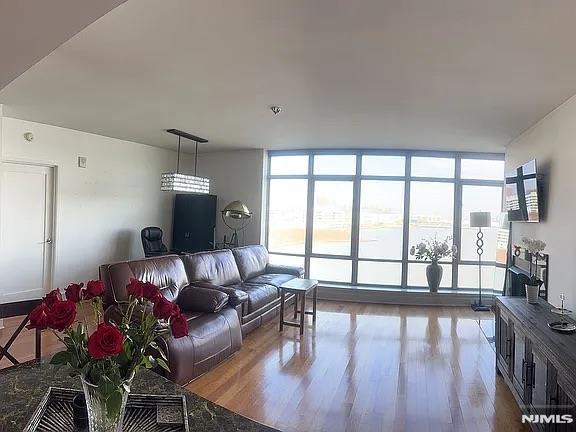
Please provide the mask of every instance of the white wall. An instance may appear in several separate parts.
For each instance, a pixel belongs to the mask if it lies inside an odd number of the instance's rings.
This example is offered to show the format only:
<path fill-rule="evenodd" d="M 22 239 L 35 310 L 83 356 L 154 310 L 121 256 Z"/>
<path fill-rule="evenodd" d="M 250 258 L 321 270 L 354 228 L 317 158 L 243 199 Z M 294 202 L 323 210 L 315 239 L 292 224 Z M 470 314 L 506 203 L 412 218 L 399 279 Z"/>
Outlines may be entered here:
<path fill-rule="evenodd" d="M 251 223 L 239 236 L 240 242 L 244 244 L 259 244 L 263 238 L 261 238 L 263 181 L 265 162 L 265 150 L 242 150 L 240 151 L 232 151 L 205 153 L 199 154 L 198 167 L 198 175 L 207 177 L 211 179 L 211 193 L 217 195 L 217 217 L 216 238 L 218 242 L 222 241 L 225 234 L 229 238 L 232 232 L 222 223 L 220 211 L 231 201 L 238 200 L 244 202 L 253 213 Z M 189 172 L 193 166 L 193 155 L 186 155 L 184 160 Z"/>
<path fill-rule="evenodd" d="M 159 192 L 159 173 L 174 170 L 175 152 L 144 145 L 47 125 L 19 120 L 0 116 L 1 123 L 0 146 L 1 161 L 20 161 L 53 165 L 57 167 L 57 226 L 54 239 L 55 255 L 54 285 L 62 287 L 70 281 L 83 280 L 96 277 L 99 264 L 143 256 L 140 235 L 141 228 L 150 225 L 161 226 L 166 233 L 165 237 L 168 242 L 171 235 L 172 205 L 172 194 Z M 88 158 L 86 170 L 77 167 L 77 156 L 84 156 Z M 26 142 L 23 137 L 24 132 L 32 132 L 36 136 L 33 142 Z M 15 276 L 2 275 L 6 281 Z"/>
<path fill-rule="evenodd" d="M 547 243 L 547 251 L 550 255 L 549 294 L 549 301 L 554 304 L 559 304 L 559 294 L 565 292 L 570 309 L 576 308 L 576 198 L 576 98 L 572 98 L 547 116 L 511 143 L 506 149 L 506 169 L 510 170 L 531 159 L 537 159 L 538 170 L 545 174 L 545 189 L 544 200 L 546 204 L 546 221 L 536 224 L 514 222 L 512 230 L 512 240 L 514 244 L 520 244 L 521 238 L 525 236 L 541 239 Z"/>

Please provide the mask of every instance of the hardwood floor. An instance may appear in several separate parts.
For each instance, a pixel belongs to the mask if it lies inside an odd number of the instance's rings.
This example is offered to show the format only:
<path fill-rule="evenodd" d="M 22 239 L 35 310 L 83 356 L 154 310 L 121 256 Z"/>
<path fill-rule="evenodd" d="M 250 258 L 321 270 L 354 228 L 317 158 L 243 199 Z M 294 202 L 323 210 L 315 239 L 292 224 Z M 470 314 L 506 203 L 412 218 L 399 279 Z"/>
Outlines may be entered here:
<path fill-rule="evenodd" d="M 234 411 L 284 431 L 407 431 L 412 432 L 463 431 L 529 431 L 520 422 L 520 411 L 501 377 L 495 375 L 495 355 L 476 321 L 480 316 L 490 318 L 491 314 L 476 314 L 467 308 L 420 307 L 343 303 L 321 301 L 319 305 L 316 327 L 312 327 L 310 315 L 306 317 L 308 325 L 302 339 L 297 328 L 287 327 L 279 334 L 277 318 L 247 336 L 239 353 L 187 386 L 189 390 Z M 34 332 L 25 330 L 11 351 L 21 362 L 34 357 Z M 43 355 L 54 353 L 59 347 L 59 342 L 48 331 L 43 336 Z M 5 319 L 6 330 L 0 330 L 0 343 L 4 344 L 13 330 L 20 322 L 18 318 Z M 0 368 L 10 365 L 5 359 L 0 362 Z"/>
<path fill-rule="evenodd" d="M 521 413 L 501 377 L 495 376 L 495 355 L 475 319 L 489 314 L 477 315 L 467 308 L 418 307 L 326 302 L 320 302 L 317 322 L 314 329 L 309 316 L 305 334 L 301 339 L 296 328 L 287 328 L 279 334 L 277 320 L 271 321 L 245 338 L 242 350 L 233 357 L 187 386 L 189 390 L 234 411 L 284 431 L 529 431 L 520 421 Z"/>

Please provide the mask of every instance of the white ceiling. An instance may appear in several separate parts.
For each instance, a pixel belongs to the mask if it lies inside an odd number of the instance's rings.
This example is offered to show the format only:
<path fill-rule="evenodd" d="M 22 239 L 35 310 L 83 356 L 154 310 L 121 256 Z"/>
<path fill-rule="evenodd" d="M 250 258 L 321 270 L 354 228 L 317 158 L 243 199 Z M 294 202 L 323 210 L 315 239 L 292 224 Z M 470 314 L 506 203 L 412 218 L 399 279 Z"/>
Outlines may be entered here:
<path fill-rule="evenodd" d="M 6 87 L 0 94 L 7 115 L 160 146 L 174 146 L 175 138 L 162 131 L 167 128 L 179 128 L 210 139 L 204 149 L 252 148 L 373 147 L 501 151 L 509 141 L 576 92 L 576 3 L 572 0 L 409 0 L 130 0 L 89 26 Z M 276 117 L 268 109 L 269 104 L 283 105 L 284 111 Z"/>
<path fill-rule="evenodd" d="M 0 90 L 18 76 L 85 27 L 126 0 L 51 0 L 47 1 L 29 0 L 0 0 Z"/>

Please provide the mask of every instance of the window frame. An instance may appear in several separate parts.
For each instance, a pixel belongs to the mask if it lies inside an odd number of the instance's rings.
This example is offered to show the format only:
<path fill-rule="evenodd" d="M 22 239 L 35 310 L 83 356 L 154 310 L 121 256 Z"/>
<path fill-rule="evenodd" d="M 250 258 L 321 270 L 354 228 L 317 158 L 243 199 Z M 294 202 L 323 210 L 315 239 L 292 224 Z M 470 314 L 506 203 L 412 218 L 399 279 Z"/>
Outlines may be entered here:
<path fill-rule="evenodd" d="M 370 149 L 313 149 L 309 150 L 268 150 L 266 189 L 266 204 L 264 208 L 264 244 L 268 246 L 269 226 L 270 179 L 308 179 L 306 219 L 306 230 L 304 254 L 288 253 L 269 250 L 271 254 L 303 257 L 306 277 L 310 272 L 310 258 L 347 259 L 352 261 L 351 281 L 346 283 L 329 281 L 320 281 L 335 286 L 358 286 L 376 289 L 392 289 L 406 291 L 428 290 L 426 286 L 408 286 L 408 263 L 428 263 L 412 259 L 409 254 L 410 244 L 409 245 L 410 191 L 412 182 L 437 182 L 450 183 L 454 185 L 453 243 L 460 249 L 461 244 L 462 196 L 463 186 L 470 185 L 504 187 L 504 180 L 461 179 L 461 159 L 504 160 L 504 153 L 480 153 L 412 150 Z M 363 180 L 400 181 L 404 183 L 403 236 L 401 259 L 359 258 L 360 204 L 361 184 Z M 351 249 L 349 255 L 335 255 L 312 253 L 312 244 L 315 185 L 317 180 L 324 181 L 353 181 Z M 402 270 L 400 286 L 362 284 L 358 284 L 358 269 L 360 261 L 367 261 L 401 263 Z M 455 158 L 455 170 L 453 178 L 415 177 L 411 175 L 411 157 Z M 363 155 L 403 156 L 405 165 L 404 176 L 362 175 L 362 159 Z M 356 171 L 354 175 L 334 175 L 314 174 L 314 159 L 315 155 L 356 155 Z M 308 155 L 308 173 L 299 175 L 275 175 L 270 172 L 272 158 L 278 156 L 294 156 L 297 155 Z M 443 290 L 455 291 L 478 292 L 473 288 L 459 288 L 458 283 L 458 265 L 478 265 L 476 260 L 462 260 L 458 257 L 450 262 L 452 271 L 452 286 Z M 499 267 L 506 267 L 494 261 L 483 261 L 483 265 Z"/>

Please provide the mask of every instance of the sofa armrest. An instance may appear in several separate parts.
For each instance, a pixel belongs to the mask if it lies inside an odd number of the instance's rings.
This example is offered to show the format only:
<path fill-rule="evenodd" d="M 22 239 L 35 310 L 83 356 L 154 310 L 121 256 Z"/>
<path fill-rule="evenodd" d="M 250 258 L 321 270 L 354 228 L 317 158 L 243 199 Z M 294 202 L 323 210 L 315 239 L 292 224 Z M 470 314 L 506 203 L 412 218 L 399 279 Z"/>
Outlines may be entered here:
<path fill-rule="evenodd" d="M 178 295 L 177 303 L 183 311 L 215 313 L 218 312 L 228 304 L 229 300 L 229 295 L 219 290 L 212 289 L 196 286 L 188 286 Z"/>
<path fill-rule="evenodd" d="M 231 307 L 235 307 L 240 304 L 245 303 L 248 299 L 248 294 L 244 291 L 232 288 L 222 286 L 200 281 L 201 282 L 194 282 L 191 284 L 195 287 L 206 288 L 206 289 L 215 290 L 224 293 L 228 295 L 228 303 Z"/>
<path fill-rule="evenodd" d="M 266 268 L 265 272 L 269 274 L 289 274 L 300 278 L 304 276 L 304 270 L 302 267 L 268 264 Z"/>

